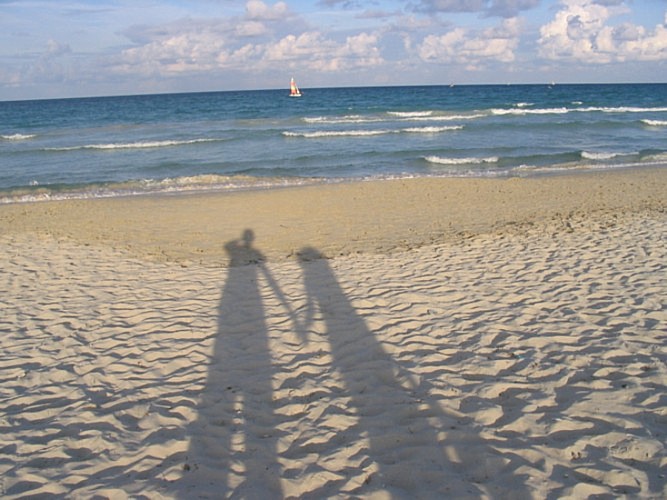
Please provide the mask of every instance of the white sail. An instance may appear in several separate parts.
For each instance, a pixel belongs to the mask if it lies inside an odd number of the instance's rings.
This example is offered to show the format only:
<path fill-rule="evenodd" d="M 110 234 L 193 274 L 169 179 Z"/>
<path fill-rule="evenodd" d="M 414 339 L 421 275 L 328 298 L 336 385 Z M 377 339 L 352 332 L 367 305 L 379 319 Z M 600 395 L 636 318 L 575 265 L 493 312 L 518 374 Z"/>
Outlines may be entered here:
<path fill-rule="evenodd" d="M 293 97 L 299 97 L 302 95 L 301 94 L 297 85 L 294 79 L 295 78 L 291 78 L 290 85 L 290 96 Z"/>

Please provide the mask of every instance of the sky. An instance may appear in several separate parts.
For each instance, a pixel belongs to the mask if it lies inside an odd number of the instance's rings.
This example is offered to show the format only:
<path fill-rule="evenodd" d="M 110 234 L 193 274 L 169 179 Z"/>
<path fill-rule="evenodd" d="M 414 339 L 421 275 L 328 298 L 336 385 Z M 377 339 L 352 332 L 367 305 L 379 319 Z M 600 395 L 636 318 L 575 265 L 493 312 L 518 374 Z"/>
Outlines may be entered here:
<path fill-rule="evenodd" d="M 0 100 L 281 88 L 294 76 L 302 89 L 314 87 L 457 84 L 667 82 L 667 0 L 187 0 L 0 0 Z"/>

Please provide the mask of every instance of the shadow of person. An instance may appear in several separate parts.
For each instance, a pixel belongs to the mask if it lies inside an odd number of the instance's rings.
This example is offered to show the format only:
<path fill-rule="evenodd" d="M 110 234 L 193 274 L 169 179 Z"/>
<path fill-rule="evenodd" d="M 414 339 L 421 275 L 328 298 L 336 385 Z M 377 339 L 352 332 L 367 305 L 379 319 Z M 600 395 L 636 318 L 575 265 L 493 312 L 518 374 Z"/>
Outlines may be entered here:
<path fill-rule="evenodd" d="M 187 457 L 186 473 L 179 487 L 183 498 L 193 498 L 205 492 L 214 498 L 281 498 L 280 471 L 276 453 L 277 431 L 277 418 L 274 413 L 272 384 L 273 368 L 260 282 L 263 278 L 274 291 L 280 293 L 264 264 L 264 255 L 253 246 L 254 233 L 246 229 L 241 239 L 229 241 L 224 245 L 229 257 L 229 266 L 218 309 L 218 329 L 207 379 L 200 401 L 197 419 L 190 430 L 191 442 Z"/>
<path fill-rule="evenodd" d="M 454 495 L 481 496 L 485 490 L 480 484 L 493 479 L 494 473 L 504 468 L 509 460 L 498 456 L 472 427 L 466 427 L 457 414 L 443 410 L 432 386 L 402 368 L 383 347 L 350 303 L 328 263 L 315 248 L 304 248 L 299 253 L 307 300 L 300 325 L 305 331 L 300 334 L 307 338 L 310 332 L 324 332 L 330 345 L 333 368 L 340 374 L 357 423 L 336 439 L 346 448 L 358 448 L 356 459 L 364 469 L 362 477 L 356 477 L 357 487 L 349 494 L 366 497 L 375 493 L 397 498 L 441 498 Z"/>

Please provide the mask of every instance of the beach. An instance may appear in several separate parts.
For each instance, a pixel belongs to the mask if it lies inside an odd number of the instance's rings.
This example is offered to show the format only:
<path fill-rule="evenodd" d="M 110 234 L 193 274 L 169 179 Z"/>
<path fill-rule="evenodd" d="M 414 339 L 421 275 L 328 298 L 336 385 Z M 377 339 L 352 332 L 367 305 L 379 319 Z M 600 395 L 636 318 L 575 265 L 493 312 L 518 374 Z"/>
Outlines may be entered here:
<path fill-rule="evenodd" d="M 2 349 L 0 403 L 0 494 L 5 498 L 42 497 L 98 498 L 585 498 L 591 496 L 663 498 L 667 495 L 667 390 L 667 169 L 651 168 L 525 178 L 427 178 L 362 181 L 217 193 L 139 196 L 0 205 L 0 336 Z"/>

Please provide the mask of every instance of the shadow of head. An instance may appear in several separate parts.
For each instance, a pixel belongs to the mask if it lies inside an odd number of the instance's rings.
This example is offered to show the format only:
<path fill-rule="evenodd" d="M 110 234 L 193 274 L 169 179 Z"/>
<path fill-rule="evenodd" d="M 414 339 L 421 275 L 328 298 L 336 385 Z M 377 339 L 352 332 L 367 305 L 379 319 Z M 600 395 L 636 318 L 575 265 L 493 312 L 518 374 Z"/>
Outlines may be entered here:
<path fill-rule="evenodd" d="M 229 256 L 229 266 L 233 267 L 263 262 L 265 259 L 263 254 L 252 246 L 256 237 L 254 231 L 250 229 L 245 229 L 239 239 L 231 240 L 225 244 L 225 249 Z"/>
<path fill-rule="evenodd" d="M 242 239 L 243 243 L 244 246 L 249 247 L 251 246 L 255 239 L 255 235 L 253 230 L 251 229 L 245 229 L 242 235 Z"/>
<path fill-rule="evenodd" d="M 305 262 L 313 261 L 326 258 L 324 254 L 323 254 L 318 250 L 312 247 L 303 247 L 297 254 L 300 261 Z"/>

